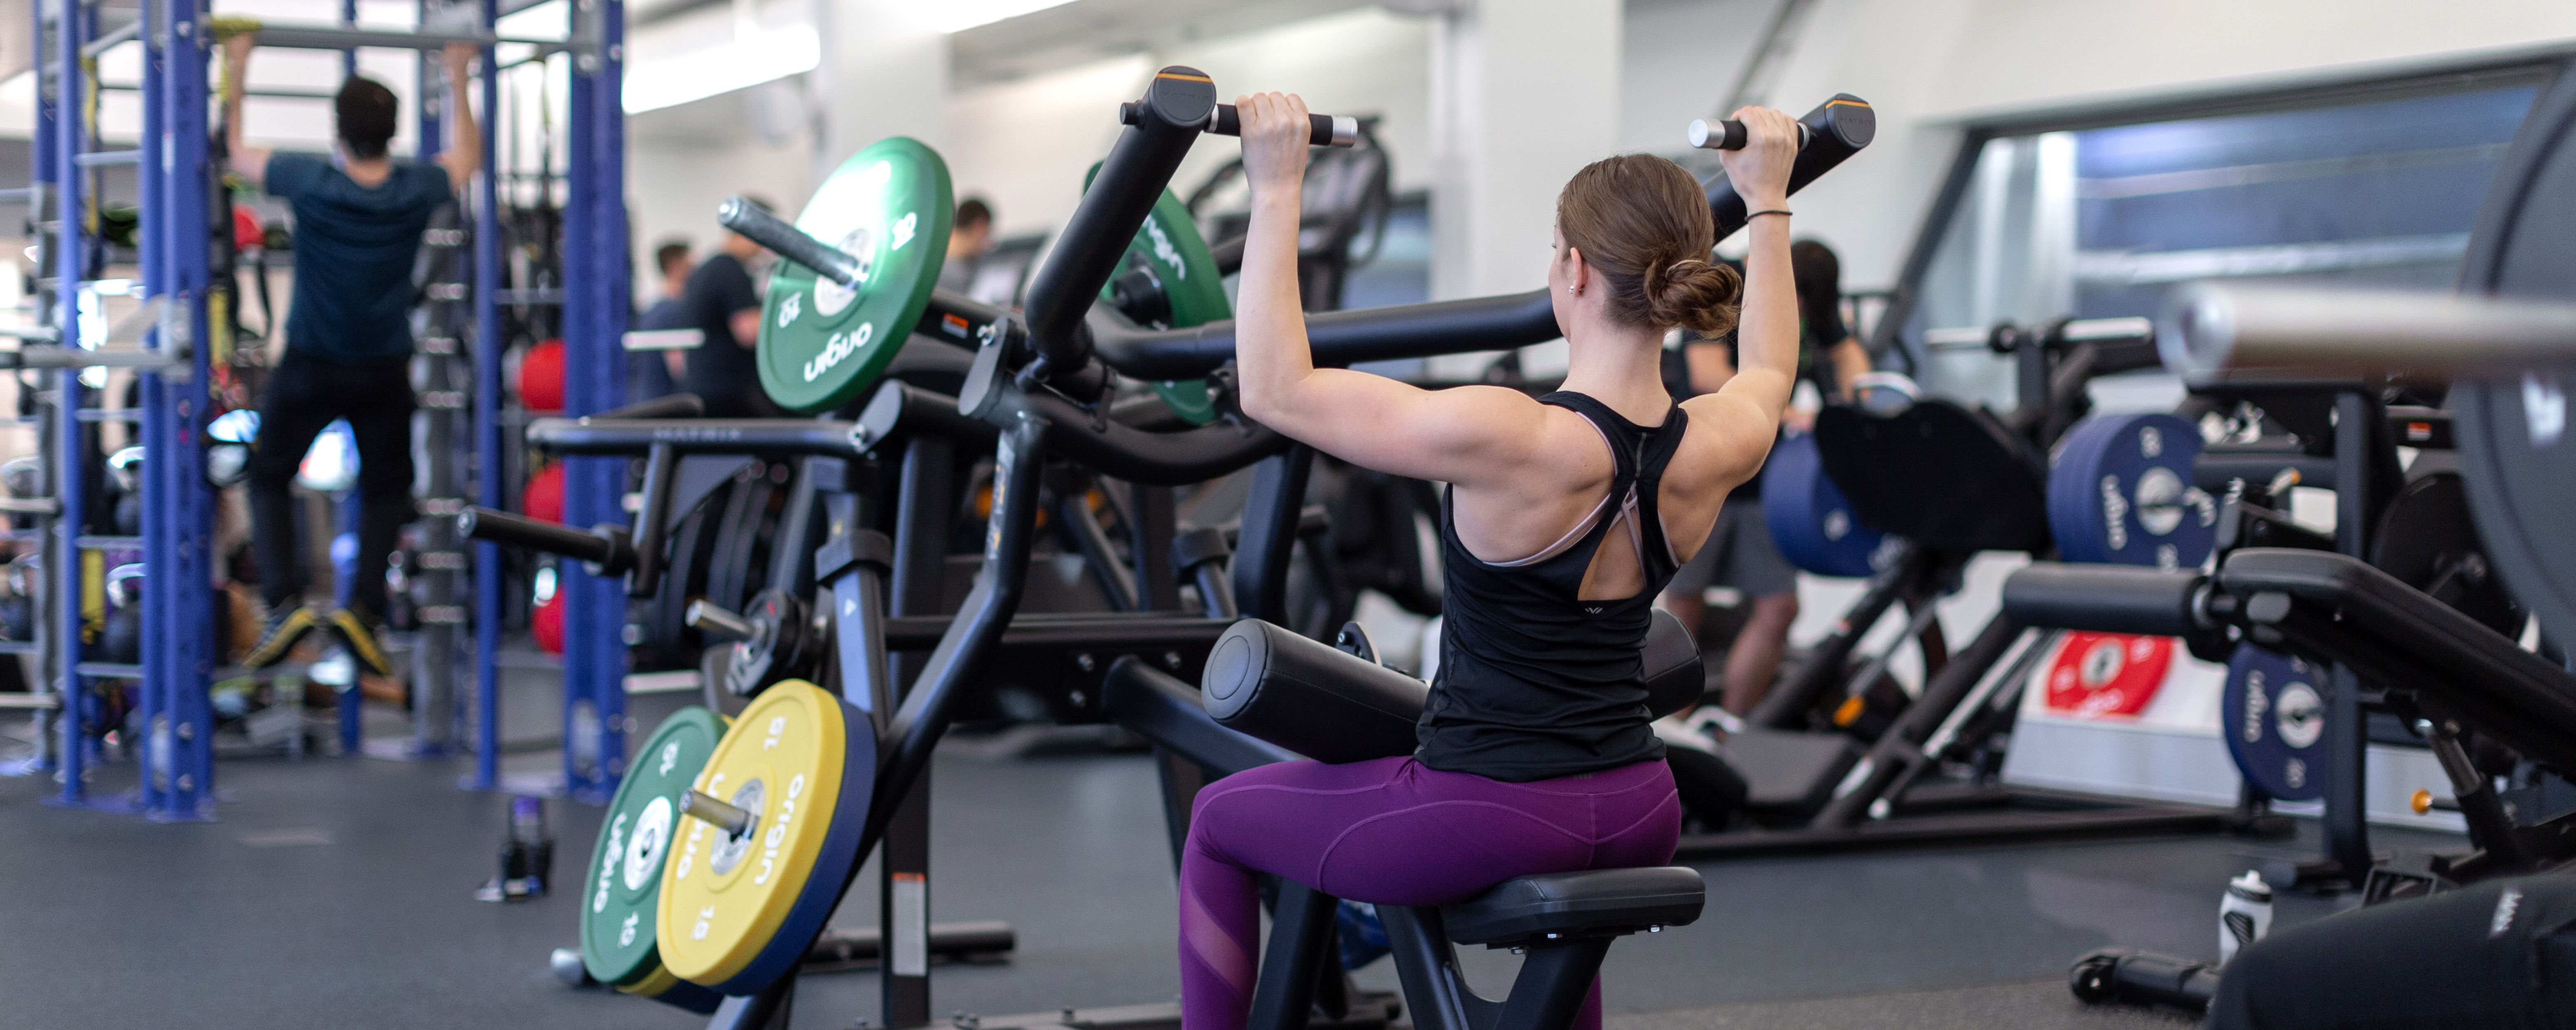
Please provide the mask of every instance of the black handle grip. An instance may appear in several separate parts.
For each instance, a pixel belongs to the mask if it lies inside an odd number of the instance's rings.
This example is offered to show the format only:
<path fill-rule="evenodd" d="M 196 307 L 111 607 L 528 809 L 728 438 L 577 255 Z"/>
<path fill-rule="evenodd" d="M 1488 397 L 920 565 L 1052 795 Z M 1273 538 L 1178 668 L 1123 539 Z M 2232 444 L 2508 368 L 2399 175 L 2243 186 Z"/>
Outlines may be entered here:
<path fill-rule="evenodd" d="M 1351 117 L 1310 114 L 1310 144 L 1317 146 L 1353 147 L 1357 139 L 1357 120 Z M 1211 134 L 1240 137 L 1240 118 L 1234 105 L 1220 104 L 1215 107 L 1208 130 Z"/>
<path fill-rule="evenodd" d="M 1333 116 L 1310 113 L 1310 145 L 1348 147 L 1356 144 L 1358 137 L 1358 119 L 1351 116 Z M 1240 117 L 1234 105 L 1216 104 L 1202 130 L 1210 134 L 1240 137 Z M 1136 125 L 1142 113 L 1137 102 L 1125 102 L 1120 105 L 1121 124 Z"/>
<path fill-rule="evenodd" d="M 855 288 L 861 281 L 862 262 L 856 257 L 814 238 L 741 196 L 728 197 L 718 206 L 717 221 L 728 229 L 754 241 L 788 259 L 813 269 L 820 275 L 845 287 Z"/>
<path fill-rule="evenodd" d="M 1686 133 L 1687 142 L 1694 148 L 1724 150 L 1741 149 L 1749 140 L 1749 130 L 1740 120 L 1724 119 L 1715 122 L 1696 120 L 1690 123 Z M 1813 132 L 1803 123 L 1798 126 L 1799 146 L 1803 149 Z"/>
<path fill-rule="evenodd" d="M 1788 193 L 1795 193 L 1875 140 L 1875 112 L 1866 101 L 1848 94 L 1837 94 L 1798 119 L 1802 129 L 1801 146 L 1786 184 Z M 1745 202 L 1726 178 L 1718 175 L 1703 186 L 1715 222 L 1716 236 L 1721 241 L 1743 227 L 1749 213 Z"/>
<path fill-rule="evenodd" d="M 477 506 L 456 515 L 458 532 L 466 538 L 491 541 L 501 545 L 569 557 L 599 567 L 603 572 L 622 573 L 631 562 L 631 553 L 615 538 L 562 524 Z"/>
<path fill-rule="evenodd" d="M 2006 617 L 2033 626 L 2118 633 L 2188 637 L 2206 632 L 2193 612 L 2204 578 L 2198 572 L 2161 570 L 2139 566 L 2039 562 L 2010 574 L 2002 589 L 2002 611 Z"/>

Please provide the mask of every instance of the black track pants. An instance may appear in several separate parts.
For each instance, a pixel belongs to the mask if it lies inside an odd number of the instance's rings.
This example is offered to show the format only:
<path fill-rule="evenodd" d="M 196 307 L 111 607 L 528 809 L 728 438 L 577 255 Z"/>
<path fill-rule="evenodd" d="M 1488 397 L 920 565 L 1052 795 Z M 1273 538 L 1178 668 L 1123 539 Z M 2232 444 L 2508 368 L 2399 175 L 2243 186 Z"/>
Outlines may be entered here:
<path fill-rule="evenodd" d="M 402 527 L 413 519 L 411 421 L 415 405 L 406 357 L 359 365 L 341 365 L 290 349 L 271 375 L 260 409 L 260 427 L 247 474 L 255 553 L 264 597 L 272 609 L 300 601 L 305 582 L 291 487 L 300 462 L 316 437 L 334 420 L 348 420 L 360 462 L 357 490 L 361 507 L 355 582 L 350 589 L 351 605 L 381 619 L 385 612 L 386 573 Z"/>

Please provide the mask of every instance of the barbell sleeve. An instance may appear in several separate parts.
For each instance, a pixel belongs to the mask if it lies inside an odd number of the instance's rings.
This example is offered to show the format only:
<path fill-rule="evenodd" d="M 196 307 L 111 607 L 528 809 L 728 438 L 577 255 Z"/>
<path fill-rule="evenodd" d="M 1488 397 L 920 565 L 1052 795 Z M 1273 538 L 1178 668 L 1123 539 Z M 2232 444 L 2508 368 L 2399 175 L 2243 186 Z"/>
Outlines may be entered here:
<path fill-rule="evenodd" d="M 706 633 L 740 641 L 753 640 L 757 635 L 757 627 L 739 615 L 700 599 L 691 602 L 684 615 L 685 624 Z"/>
<path fill-rule="evenodd" d="M 678 808 L 682 815 L 697 819 L 724 830 L 729 836 L 738 838 L 750 835 L 759 821 L 756 813 L 733 805 L 694 789 L 689 789 L 680 796 Z"/>
<path fill-rule="evenodd" d="M 2265 369 L 2332 372 L 2420 369 L 2458 373 L 2510 372 L 2576 361 L 2576 305 L 2469 295 L 2204 284 L 2182 292 L 2168 309 L 2158 339 L 2165 365 L 2179 373 L 2205 373 Z"/>
<path fill-rule="evenodd" d="M 813 269 L 820 275 L 844 287 L 855 288 L 861 283 L 862 263 L 859 258 L 813 237 L 741 196 L 728 197 L 719 205 L 717 219 L 724 227 L 757 243 L 788 259 Z"/>

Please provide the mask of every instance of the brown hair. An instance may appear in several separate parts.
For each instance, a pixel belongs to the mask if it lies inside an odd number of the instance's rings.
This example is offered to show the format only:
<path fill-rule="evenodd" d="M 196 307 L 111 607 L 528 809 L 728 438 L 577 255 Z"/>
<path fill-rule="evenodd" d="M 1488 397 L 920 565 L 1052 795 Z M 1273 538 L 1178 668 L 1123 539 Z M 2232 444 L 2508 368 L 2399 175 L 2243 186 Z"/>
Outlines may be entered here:
<path fill-rule="evenodd" d="M 1631 154 L 1600 160 L 1576 173 L 1559 196 L 1556 221 L 1565 239 L 1608 284 L 1610 309 L 1622 322 L 1659 328 L 1679 325 L 1712 336 L 1727 332 L 1736 322 L 1742 278 L 1732 267 L 1710 260 L 1714 239 L 1713 220 L 1703 190 L 1687 171 L 1662 157 Z"/>

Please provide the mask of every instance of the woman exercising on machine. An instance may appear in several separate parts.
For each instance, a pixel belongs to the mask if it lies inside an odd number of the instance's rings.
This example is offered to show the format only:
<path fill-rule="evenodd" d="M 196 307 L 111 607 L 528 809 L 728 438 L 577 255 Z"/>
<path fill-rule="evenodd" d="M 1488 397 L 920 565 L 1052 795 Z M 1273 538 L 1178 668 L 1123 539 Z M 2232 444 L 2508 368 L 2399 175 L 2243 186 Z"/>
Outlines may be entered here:
<path fill-rule="evenodd" d="M 1799 341 L 1785 186 L 1798 144 L 1794 121 L 1775 109 L 1741 109 L 1751 141 L 1721 160 L 1753 213 L 1744 278 L 1709 260 L 1714 228 L 1703 190 L 1681 167 L 1658 157 L 1625 154 L 1584 167 L 1560 193 L 1548 289 L 1571 355 L 1563 390 L 1538 399 L 1495 386 L 1430 391 L 1372 374 L 1314 367 L 1301 310 L 1295 260 L 1309 126 L 1303 101 L 1292 95 L 1266 94 L 1237 100 L 1253 212 L 1240 284 L 1237 357 L 1244 413 L 1323 452 L 1380 472 L 1450 484 L 1442 520 L 1446 615 L 1441 660 L 1412 756 L 1340 765 L 1299 762 L 1267 766 L 1212 783 L 1197 799 L 1181 866 L 1179 944 L 1186 1030 L 1240 1030 L 1256 978 L 1258 911 L 1254 874 L 1268 872 L 1353 901 L 1414 906 L 1461 902 L 1506 879 L 1543 873 L 1668 863 L 1681 816 L 1671 775 L 1649 725 L 1639 656 L 1655 597 L 1713 525 L 1726 494 L 1762 465 L 1791 389 Z M 1741 301 L 1741 370 L 1720 391 L 1675 404 L 1659 378 L 1661 340 L 1674 325 L 1716 334 L 1736 323 Z M 1601 1004 L 1596 982 L 1574 1026 L 1598 1030 Z"/>

